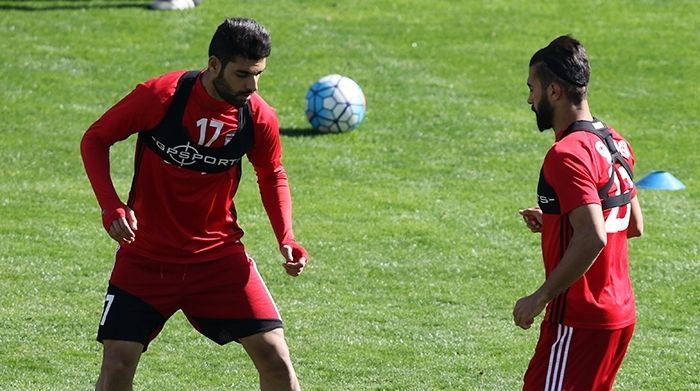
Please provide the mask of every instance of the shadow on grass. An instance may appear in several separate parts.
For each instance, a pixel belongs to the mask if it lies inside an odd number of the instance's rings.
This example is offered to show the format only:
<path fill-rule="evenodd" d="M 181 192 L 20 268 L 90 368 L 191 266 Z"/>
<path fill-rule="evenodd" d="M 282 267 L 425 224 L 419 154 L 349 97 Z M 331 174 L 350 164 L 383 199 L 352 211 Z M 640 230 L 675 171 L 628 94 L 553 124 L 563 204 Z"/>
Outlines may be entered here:
<path fill-rule="evenodd" d="M 315 130 L 312 128 L 280 128 L 280 134 L 284 136 L 291 137 L 312 137 L 323 136 L 329 134 Z"/>
<path fill-rule="evenodd" d="M 147 9 L 151 2 L 147 0 L 141 1 L 104 1 L 82 0 L 65 1 L 55 0 L 16 0 L 12 1 L 4 0 L 0 0 L 0 10 L 33 11 L 73 10 L 88 9 L 132 8 Z"/>

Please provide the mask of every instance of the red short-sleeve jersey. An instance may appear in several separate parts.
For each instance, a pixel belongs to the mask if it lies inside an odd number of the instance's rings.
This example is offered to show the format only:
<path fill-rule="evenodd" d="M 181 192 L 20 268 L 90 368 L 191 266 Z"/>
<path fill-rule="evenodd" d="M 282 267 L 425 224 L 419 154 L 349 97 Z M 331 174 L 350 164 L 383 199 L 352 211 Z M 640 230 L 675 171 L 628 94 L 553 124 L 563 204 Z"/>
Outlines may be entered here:
<path fill-rule="evenodd" d="M 135 242 L 128 244 L 122 243 L 121 248 L 161 261 L 179 263 L 199 262 L 220 258 L 230 252 L 244 251 L 240 240 L 244 233 L 238 224 L 233 198 L 236 193 L 240 178 L 240 170 L 237 166 L 221 173 L 203 173 L 169 164 L 149 148 L 138 148 L 135 158 L 135 171 L 131 191 L 130 205 L 135 213 L 138 223 Z M 176 71 L 141 83 L 133 91 L 111 108 L 87 130 L 82 140 L 81 151 L 87 173 L 105 217 L 104 223 L 107 227 L 116 216 L 115 211 L 124 206 L 113 187 L 109 174 L 109 146 L 136 133 L 152 129 L 160 123 L 169 107 L 178 82 L 184 71 Z M 253 147 L 246 153 L 257 175 L 262 197 L 279 243 L 294 241 L 291 225 L 291 200 L 285 171 L 281 163 L 281 148 L 278 119 L 273 109 L 256 93 L 248 100 L 253 122 Z M 200 74 L 193 86 L 182 117 L 182 124 L 194 144 L 218 148 L 236 140 L 233 136 L 238 129 L 238 108 L 210 96 L 202 84 Z"/>
<path fill-rule="evenodd" d="M 588 204 L 602 204 L 598 190 L 604 187 L 613 174 L 614 181 L 607 194 L 612 196 L 629 192 L 633 198 L 636 190 L 630 177 L 622 166 L 611 164 L 611 156 L 604 142 L 597 135 L 584 131 L 575 131 L 562 138 L 563 131 L 558 133 L 556 142 L 547 153 L 543 163 L 538 190 L 538 201 L 543 211 L 542 248 L 546 276 L 559 264 L 572 236 L 572 229 L 567 214 L 578 207 Z M 607 244 L 588 271 L 565 291 L 548 304 L 546 312 L 546 320 L 574 327 L 601 329 L 615 329 L 625 327 L 635 322 L 635 302 L 628 269 L 627 230 L 631 211 L 630 204 L 603 210 L 607 234 Z M 634 157 L 629 143 L 611 128 L 615 143 L 623 158 L 633 167 Z"/>

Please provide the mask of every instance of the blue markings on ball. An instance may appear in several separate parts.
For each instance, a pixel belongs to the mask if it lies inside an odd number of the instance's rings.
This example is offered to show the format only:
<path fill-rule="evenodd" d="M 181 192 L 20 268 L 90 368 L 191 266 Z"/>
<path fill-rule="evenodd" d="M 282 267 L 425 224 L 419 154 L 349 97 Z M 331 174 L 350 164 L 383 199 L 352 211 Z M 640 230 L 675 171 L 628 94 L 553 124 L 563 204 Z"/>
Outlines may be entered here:
<path fill-rule="evenodd" d="M 324 77 L 315 82 L 309 89 L 306 95 L 306 115 L 312 127 L 320 132 L 344 132 L 352 130 L 358 127 L 364 119 L 366 106 L 365 98 L 362 90 L 356 82 L 349 78 L 341 75 L 333 74 Z"/>

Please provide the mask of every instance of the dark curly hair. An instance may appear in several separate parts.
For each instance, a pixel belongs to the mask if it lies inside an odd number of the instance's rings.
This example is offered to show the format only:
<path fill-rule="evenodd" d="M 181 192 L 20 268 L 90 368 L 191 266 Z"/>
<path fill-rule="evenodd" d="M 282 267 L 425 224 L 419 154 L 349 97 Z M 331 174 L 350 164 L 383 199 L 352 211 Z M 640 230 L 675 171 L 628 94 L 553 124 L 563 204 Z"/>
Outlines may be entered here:
<path fill-rule="evenodd" d="M 530 67 L 535 66 L 535 74 L 541 82 L 544 88 L 554 81 L 562 85 L 568 98 L 577 105 L 587 97 L 587 88 L 590 76 L 590 68 L 588 58 L 585 49 L 579 41 L 569 35 L 564 35 L 555 39 L 547 46 L 537 51 L 530 60 Z"/>
<path fill-rule="evenodd" d="M 271 40 L 268 31 L 254 20 L 246 18 L 229 18 L 222 22 L 218 27 L 211 40 L 209 47 L 209 56 L 216 56 L 224 65 L 238 57 L 253 60 L 260 60 L 269 56 L 271 51 Z"/>

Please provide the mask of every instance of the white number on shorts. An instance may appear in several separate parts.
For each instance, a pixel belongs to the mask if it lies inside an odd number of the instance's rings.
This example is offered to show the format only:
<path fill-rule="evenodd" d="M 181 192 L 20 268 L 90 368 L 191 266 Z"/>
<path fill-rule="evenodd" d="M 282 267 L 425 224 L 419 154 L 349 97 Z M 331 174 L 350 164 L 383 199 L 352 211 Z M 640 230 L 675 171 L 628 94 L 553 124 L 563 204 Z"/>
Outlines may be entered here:
<path fill-rule="evenodd" d="M 105 298 L 106 305 L 103 314 L 100 324 L 101 326 L 105 324 L 108 312 L 109 312 L 110 308 L 115 297 L 113 294 L 107 294 Z"/>

